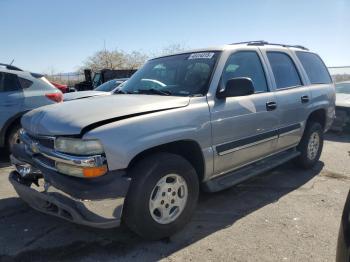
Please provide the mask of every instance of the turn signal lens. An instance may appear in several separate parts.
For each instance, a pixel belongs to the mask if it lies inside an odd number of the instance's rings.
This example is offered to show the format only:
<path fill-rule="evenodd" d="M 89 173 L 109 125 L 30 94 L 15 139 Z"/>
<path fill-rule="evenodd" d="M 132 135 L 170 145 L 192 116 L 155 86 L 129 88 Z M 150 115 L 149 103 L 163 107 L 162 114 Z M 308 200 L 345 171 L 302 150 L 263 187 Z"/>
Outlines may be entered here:
<path fill-rule="evenodd" d="M 64 174 L 76 177 L 87 178 L 92 178 L 101 176 L 105 174 L 108 170 L 106 165 L 105 165 L 98 167 L 80 167 L 63 163 L 57 162 L 56 165 L 57 171 L 63 174 Z"/>
<path fill-rule="evenodd" d="M 87 178 L 99 177 L 100 176 L 104 175 L 107 171 L 107 167 L 105 166 L 100 166 L 102 167 L 97 167 L 83 168 L 83 176 Z"/>

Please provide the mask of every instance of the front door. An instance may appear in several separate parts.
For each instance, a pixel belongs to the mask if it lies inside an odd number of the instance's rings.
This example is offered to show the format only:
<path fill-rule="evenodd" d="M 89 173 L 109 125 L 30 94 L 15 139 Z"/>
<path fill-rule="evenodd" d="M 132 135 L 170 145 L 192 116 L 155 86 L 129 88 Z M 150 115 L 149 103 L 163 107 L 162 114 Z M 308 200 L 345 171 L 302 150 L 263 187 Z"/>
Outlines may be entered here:
<path fill-rule="evenodd" d="M 214 174 L 217 176 L 238 168 L 264 157 L 274 152 L 278 136 L 276 132 L 278 125 L 278 119 L 274 92 L 270 92 L 267 82 L 266 75 L 266 69 L 262 62 L 260 53 L 253 51 L 239 51 L 232 54 L 227 61 L 222 74 L 221 84 L 226 83 L 230 79 L 238 77 L 247 77 L 252 80 L 256 93 L 248 96 L 232 97 L 221 99 L 215 98 L 215 101 L 210 106 L 212 122 L 212 129 L 214 153 Z"/>
<path fill-rule="evenodd" d="M 21 109 L 23 102 L 23 93 L 20 86 L 17 75 L 8 73 L 0 72 L 0 129 L 2 129 L 8 120 L 16 115 Z"/>

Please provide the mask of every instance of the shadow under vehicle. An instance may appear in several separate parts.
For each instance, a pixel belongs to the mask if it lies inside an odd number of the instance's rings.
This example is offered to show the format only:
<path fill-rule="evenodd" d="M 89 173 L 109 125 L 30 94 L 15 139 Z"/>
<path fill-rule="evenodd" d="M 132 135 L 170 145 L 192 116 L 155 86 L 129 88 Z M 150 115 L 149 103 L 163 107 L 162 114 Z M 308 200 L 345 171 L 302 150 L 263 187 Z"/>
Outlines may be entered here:
<path fill-rule="evenodd" d="M 349 262 L 350 260 L 350 190 L 345 204 L 340 227 L 338 239 L 337 252 L 337 256 L 336 261 L 339 262 Z"/>

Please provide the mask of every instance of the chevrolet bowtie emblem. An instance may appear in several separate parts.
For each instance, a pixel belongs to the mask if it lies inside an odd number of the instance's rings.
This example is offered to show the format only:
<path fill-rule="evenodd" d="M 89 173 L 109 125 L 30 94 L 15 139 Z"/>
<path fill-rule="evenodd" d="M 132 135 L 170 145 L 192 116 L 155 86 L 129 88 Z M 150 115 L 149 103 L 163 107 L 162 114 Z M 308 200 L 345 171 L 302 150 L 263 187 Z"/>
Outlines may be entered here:
<path fill-rule="evenodd" d="M 39 152 L 39 146 L 37 142 L 32 142 L 30 147 L 32 152 L 37 153 Z"/>

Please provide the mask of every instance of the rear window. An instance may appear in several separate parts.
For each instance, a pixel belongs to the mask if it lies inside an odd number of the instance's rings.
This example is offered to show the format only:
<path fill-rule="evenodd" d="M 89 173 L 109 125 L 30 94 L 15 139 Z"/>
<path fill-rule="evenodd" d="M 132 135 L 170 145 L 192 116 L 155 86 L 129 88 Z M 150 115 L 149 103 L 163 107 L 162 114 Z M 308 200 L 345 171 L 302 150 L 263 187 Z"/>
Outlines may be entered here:
<path fill-rule="evenodd" d="M 46 79 L 43 75 L 41 78 L 40 76 L 40 80 L 41 80 L 48 85 L 54 88 L 56 87 L 48 80 L 47 81 L 47 77 Z"/>
<path fill-rule="evenodd" d="M 299 75 L 294 63 L 291 58 L 287 54 L 280 52 L 267 52 L 267 56 L 271 66 L 275 80 L 277 89 L 300 86 L 302 85 Z"/>
<path fill-rule="evenodd" d="M 299 51 L 297 51 L 296 54 L 300 61 L 307 74 L 311 84 L 327 84 L 332 83 L 332 80 L 325 65 L 318 55 L 311 53 Z"/>

